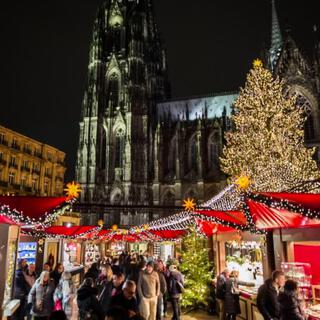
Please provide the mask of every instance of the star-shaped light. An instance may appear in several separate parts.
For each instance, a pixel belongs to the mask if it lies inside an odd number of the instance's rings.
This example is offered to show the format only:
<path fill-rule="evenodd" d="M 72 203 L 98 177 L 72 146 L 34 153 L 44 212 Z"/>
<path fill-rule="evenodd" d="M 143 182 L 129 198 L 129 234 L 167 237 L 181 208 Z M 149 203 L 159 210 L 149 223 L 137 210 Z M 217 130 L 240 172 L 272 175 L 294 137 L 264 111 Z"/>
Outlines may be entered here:
<path fill-rule="evenodd" d="M 255 59 L 253 62 L 253 66 L 254 68 L 258 68 L 263 66 L 262 60 L 260 59 Z"/>
<path fill-rule="evenodd" d="M 235 184 L 241 189 L 246 190 L 250 185 L 250 180 L 248 176 L 241 176 L 236 179 Z"/>
<path fill-rule="evenodd" d="M 79 183 L 75 183 L 73 180 L 72 182 L 67 184 L 65 189 L 63 190 L 65 191 L 68 198 L 78 198 L 81 191 L 81 188 Z"/>
<path fill-rule="evenodd" d="M 187 199 L 183 201 L 183 206 L 186 211 L 193 211 L 195 208 L 196 204 L 194 200 L 195 199 L 188 198 Z"/>

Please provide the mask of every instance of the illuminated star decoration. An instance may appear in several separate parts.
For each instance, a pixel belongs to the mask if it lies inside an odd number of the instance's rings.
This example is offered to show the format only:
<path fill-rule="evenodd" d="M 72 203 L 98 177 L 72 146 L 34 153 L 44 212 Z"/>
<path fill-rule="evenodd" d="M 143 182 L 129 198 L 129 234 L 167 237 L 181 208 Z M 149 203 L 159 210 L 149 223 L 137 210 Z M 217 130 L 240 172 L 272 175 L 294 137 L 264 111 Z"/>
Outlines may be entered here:
<path fill-rule="evenodd" d="M 71 183 L 69 183 L 67 184 L 65 189 L 63 190 L 65 191 L 68 198 L 70 199 L 74 198 L 78 198 L 81 191 L 81 188 L 79 183 L 75 183 L 74 181 Z"/>
<path fill-rule="evenodd" d="M 194 199 L 187 198 L 187 199 L 183 201 L 183 206 L 186 212 L 187 211 L 194 211 L 195 209 L 196 204 L 194 200 Z"/>
<path fill-rule="evenodd" d="M 259 59 L 255 59 L 253 62 L 253 67 L 256 68 L 262 67 L 263 65 L 262 61 Z"/>
<path fill-rule="evenodd" d="M 250 180 L 248 176 L 241 176 L 236 179 L 235 183 L 240 189 L 244 190 L 248 189 L 248 188 L 250 185 Z"/>

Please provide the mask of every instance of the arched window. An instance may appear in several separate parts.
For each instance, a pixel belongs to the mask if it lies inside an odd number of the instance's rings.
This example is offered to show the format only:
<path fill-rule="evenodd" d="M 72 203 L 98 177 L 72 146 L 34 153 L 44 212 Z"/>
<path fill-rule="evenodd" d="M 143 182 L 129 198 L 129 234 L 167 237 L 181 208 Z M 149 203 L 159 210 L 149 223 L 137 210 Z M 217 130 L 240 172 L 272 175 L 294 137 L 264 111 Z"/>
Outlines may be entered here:
<path fill-rule="evenodd" d="M 215 132 L 209 136 L 208 143 L 208 166 L 209 168 L 213 166 L 213 165 L 217 165 L 219 163 L 220 149 L 220 136 L 218 132 Z"/>
<path fill-rule="evenodd" d="M 115 110 L 118 105 L 119 101 L 119 79 L 117 74 L 116 73 L 112 73 L 109 78 L 108 83 L 108 95 L 109 101 L 111 104 L 112 109 Z"/>
<path fill-rule="evenodd" d="M 312 108 L 310 103 L 305 96 L 301 95 L 302 94 L 297 94 L 296 104 L 303 109 L 307 118 L 306 119 L 304 126 L 305 136 L 305 140 L 312 140 L 315 138 L 314 121 L 312 113 Z"/>
<path fill-rule="evenodd" d="M 168 170 L 171 171 L 175 171 L 176 155 L 176 140 L 174 139 L 172 139 L 169 145 L 168 165 Z"/>
<path fill-rule="evenodd" d="M 115 141 L 115 168 L 120 168 L 123 166 L 124 150 L 124 131 L 121 129 L 119 129 L 116 134 Z"/>
<path fill-rule="evenodd" d="M 197 171 L 198 153 L 198 149 L 196 140 L 196 136 L 194 134 L 193 136 L 189 142 L 189 169 L 192 170 L 192 169 L 196 171 Z"/>
<path fill-rule="evenodd" d="M 163 197 L 162 202 L 163 205 L 170 206 L 174 206 L 175 204 L 175 195 L 172 191 L 168 191 Z"/>

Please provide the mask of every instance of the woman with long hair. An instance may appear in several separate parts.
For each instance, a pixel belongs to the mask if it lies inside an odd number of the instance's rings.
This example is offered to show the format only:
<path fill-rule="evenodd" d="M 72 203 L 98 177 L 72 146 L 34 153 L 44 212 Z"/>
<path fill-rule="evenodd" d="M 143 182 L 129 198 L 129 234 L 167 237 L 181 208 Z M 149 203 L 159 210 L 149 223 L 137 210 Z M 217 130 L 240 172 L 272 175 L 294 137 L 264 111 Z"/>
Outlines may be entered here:
<path fill-rule="evenodd" d="M 62 263 L 57 263 L 54 269 L 50 274 L 50 277 L 53 279 L 55 287 L 58 285 L 62 274 L 64 270 L 64 267 Z"/>
<path fill-rule="evenodd" d="M 31 307 L 31 314 L 35 320 L 46 320 L 50 315 L 53 309 L 54 304 L 53 301 L 54 287 L 53 283 L 50 279 L 50 275 L 48 271 L 42 271 L 42 272 L 31 289 L 29 293 L 28 299 L 28 303 Z"/>
<path fill-rule="evenodd" d="M 62 275 L 58 285 L 55 290 L 54 295 L 54 299 L 55 305 L 57 310 L 62 309 L 65 313 L 68 319 L 71 319 L 75 311 L 74 308 L 74 301 L 76 294 L 76 289 L 74 283 L 73 285 L 72 277 L 71 273 L 67 271 L 64 271 Z"/>

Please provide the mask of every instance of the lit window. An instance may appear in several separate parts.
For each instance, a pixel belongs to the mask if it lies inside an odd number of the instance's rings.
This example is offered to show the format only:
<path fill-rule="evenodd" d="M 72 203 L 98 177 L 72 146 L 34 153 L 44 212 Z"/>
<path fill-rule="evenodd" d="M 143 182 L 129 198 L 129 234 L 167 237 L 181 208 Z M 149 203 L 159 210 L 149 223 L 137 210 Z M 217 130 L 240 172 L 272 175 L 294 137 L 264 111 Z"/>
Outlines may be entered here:
<path fill-rule="evenodd" d="M 15 173 L 11 171 L 9 173 L 9 184 L 13 184 L 15 181 Z"/>

